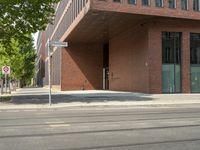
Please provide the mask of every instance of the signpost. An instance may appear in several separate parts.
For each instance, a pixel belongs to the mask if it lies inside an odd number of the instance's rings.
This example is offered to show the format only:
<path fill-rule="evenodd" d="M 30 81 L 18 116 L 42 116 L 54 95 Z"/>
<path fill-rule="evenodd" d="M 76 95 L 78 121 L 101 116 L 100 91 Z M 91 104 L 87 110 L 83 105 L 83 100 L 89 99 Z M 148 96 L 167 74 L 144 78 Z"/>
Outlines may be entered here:
<path fill-rule="evenodd" d="M 7 76 L 10 75 L 10 66 L 4 65 L 2 68 L 2 74 L 6 75 L 5 76 L 5 88 L 7 94 Z"/>
<path fill-rule="evenodd" d="M 2 73 L 6 75 L 9 75 L 10 73 L 10 66 L 4 65 L 2 68 Z"/>
<path fill-rule="evenodd" d="M 3 92 L 3 81 L 0 77 L 0 80 L 1 92 L 0 92 L 2 96 Z"/>
<path fill-rule="evenodd" d="M 51 106 L 52 102 L 51 93 L 52 95 L 51 90 L 51 48 L 54 47 L 68 47 L 68 43 L 66 42 L 54 41 L 50 41 L 48 38 L 48 44 L 47 42 L 48 46 L 48 69 L 49 83 L 49 105 Z"/>

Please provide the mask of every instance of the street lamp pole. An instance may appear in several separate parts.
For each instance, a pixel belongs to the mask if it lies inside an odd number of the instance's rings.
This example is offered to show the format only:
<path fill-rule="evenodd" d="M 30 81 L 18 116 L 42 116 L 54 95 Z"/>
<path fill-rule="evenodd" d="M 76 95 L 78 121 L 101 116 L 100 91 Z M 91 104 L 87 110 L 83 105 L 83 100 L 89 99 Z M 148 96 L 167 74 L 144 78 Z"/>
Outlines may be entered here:
<path fill-rule="evenodd" d="M 67 42 L 63 42 L 51 41 L 48 39 L 48 45 L 47 43 L 48 49 L 48 71 L 49 85 L 49 106 L 53 105 L 52 104 L 52 99 L 51 84 L 51 48 L 54 47 L 61 47 L 59 48 L 64 47 L 68 47 L 68 43 Z"/>

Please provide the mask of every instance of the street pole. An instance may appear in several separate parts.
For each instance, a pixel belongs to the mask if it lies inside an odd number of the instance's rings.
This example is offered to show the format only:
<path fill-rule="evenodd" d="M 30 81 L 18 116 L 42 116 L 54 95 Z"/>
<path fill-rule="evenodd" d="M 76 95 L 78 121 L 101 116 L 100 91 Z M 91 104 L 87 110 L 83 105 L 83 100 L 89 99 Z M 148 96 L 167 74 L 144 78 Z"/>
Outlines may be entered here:
<path fill-rule="evenodd" d="M 51 57 L 50 54 L 51 56 L 50 51 L 50 41 L 48 38 L 48 69 L 49 83 L 49 105 L 50 107 L 52 103 L 51 96 L 51 59 L 50 61 Z"/>
<path fill-rule="evenodd" d="M 11 79 L 9 74 L 8 84 L 10 84 L 8 86 L 9 90 L 9 94 L 11 94 Z"/>
<path fill-rule="evenodd" d="M 48 40 L 48 44 L 47 42 L 48 50 L 48 69 L 49 83 L 49 106 L 53 105 L 52 104 L 52 100 L 51 85 L 51 47 L 68 47 L 68 43 L 66 42 L 60 42 L 52 41 L 50 42 L 49 38 Z"/>
<path fill-rule="evenodd" d="M 7 74 L 5 74 L 5 91 L 7 95 Z"/>
<path fill-rule="evenodd" d="M 1 91 L 1 95 L 3 95 L 3 81 L 0 77 L 0 81 Z"/>

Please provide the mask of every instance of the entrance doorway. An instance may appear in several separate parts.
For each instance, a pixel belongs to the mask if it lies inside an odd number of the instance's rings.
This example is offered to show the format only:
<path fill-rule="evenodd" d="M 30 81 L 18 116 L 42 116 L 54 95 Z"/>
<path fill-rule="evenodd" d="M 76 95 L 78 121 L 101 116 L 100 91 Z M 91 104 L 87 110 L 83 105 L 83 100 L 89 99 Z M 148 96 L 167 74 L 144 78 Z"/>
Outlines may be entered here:
<path fill-rule="evenodd" d="M 163 93 L 180 93 L 181 91 L 181 36 L 182 36 L 180 32 L 163 32 L 162 35 L 162 89 Z"/>
<path fill-rule="evenodd" d="M 103 45 L 103 90 L 109 90 L 109 43 L 107 43 Z"/>

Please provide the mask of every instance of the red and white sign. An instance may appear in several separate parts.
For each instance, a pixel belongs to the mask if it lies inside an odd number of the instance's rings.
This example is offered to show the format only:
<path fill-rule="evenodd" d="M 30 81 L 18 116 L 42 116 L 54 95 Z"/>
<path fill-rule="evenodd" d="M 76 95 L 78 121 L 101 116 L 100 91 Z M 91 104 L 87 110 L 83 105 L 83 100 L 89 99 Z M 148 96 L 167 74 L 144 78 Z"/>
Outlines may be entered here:
<path fill-rule="evenodd" d="M 6 65 L 2 67 L 2 73 L 5 74 L 10 74 L 10 66 L 6 66 Z"/>

